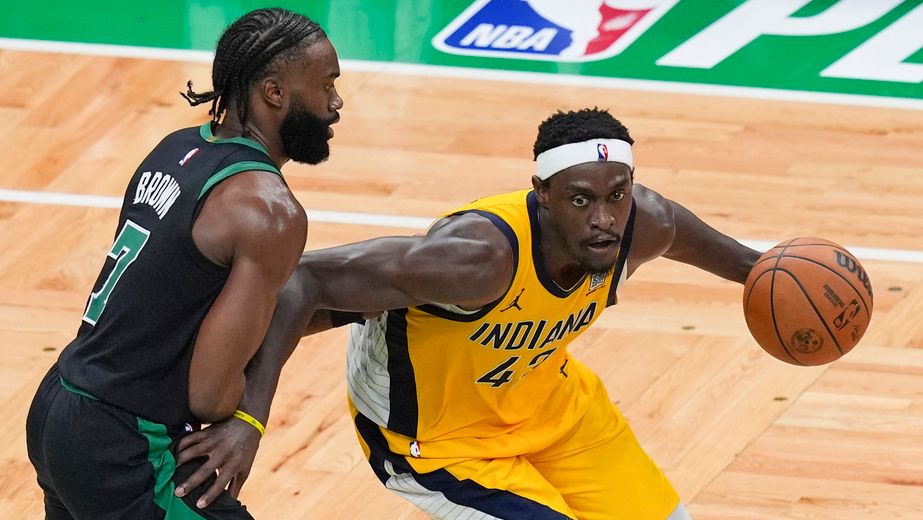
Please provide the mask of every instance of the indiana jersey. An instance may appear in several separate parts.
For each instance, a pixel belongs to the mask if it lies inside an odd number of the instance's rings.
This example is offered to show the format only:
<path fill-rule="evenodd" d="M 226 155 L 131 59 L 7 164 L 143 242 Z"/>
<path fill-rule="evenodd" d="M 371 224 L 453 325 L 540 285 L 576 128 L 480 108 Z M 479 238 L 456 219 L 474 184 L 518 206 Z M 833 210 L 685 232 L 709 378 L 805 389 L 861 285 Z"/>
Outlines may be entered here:
<path fill-rule="evenodd" d="M 477 311 L 467 311 L 457 307 L 432 304 L 388 311 L 378 318 L 353 327 L 348 354 L 348 386 L 350 399 L 358 412 L 380 426 L 394 452 L 415 457 L 507 457 L 528 449 L 529 438 L 517 439 L 518 432 L 545 416 L 558 427 L 580 417 L 587 398 L 595 392 L 598 381 L 586 368 L 570 359 L 566 346 L 589 328 L 606 307 L 615 303 L 618 284 L 624 279 L 635 211 L 633 205 L 615 265 L 606 273 L 589 273 L 572 288 L 562 290 L 545 270 L 539 246 L 538 203 L 533 191 L 527 190 L 481 199 L 450 214 L 476 213 L 488 219 L 506 235 L 513 252 L 515 270 L 512 283 L 503 297 Z"/>
<path fill-rule="evenodd" d="M 67 382 L 105 402 L 159 423 L 173 425 L 195 421 L 188 407 L 188 379 L 192 348 L 202 321 L 227 280 L 229 270 L 212 262 L 200 252 L 191 235 L 196 216 L 214 186 L 239 172 L 257 170 L 282 176 L 262 144 L 246 138 L 217 139 L 208 123 L 200 127 L 180 130 L 164 138 L 146 157 L 128 182 L 114 241 L 92 291 L 76 338 L 63 351 L 59 360 L 60 373 Z"/>

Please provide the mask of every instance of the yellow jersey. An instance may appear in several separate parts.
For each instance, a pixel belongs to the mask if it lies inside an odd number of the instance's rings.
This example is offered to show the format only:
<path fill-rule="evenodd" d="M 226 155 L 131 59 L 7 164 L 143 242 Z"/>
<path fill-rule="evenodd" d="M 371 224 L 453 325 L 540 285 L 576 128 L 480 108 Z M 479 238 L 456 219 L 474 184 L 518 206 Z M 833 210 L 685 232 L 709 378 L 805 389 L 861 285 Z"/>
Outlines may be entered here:
<path fill-rule="evenodd" d="M 511 285 L 502 298 L 473 312 L 455 306 L 431 304 L 389 311 L 376 319 L 352 326 L 348 357 L 348 387 L 350 401 L 357 411 L 378 425 L 393 452 L 418 458 L 493 458 L 520 455 L 542 447 L 543 440 L 567 431 L 583 414 L 600 380 L 586 367 L 571 359 L 566 346 L 586 330 L 607 306 L 615 304 L 618 285 L 626 277 L 626 263 L 635 214 L 634 204 L 621 242 L 616 263 L 607 273 L 589 273 L 571 289 L 560 289 L 545 270 L 539 246 L 538 202 L 532 189 L 480 199 L 447 215 L 476 213 L 490 219 L 506 236 L 513 250 L 515 270 Z"/>

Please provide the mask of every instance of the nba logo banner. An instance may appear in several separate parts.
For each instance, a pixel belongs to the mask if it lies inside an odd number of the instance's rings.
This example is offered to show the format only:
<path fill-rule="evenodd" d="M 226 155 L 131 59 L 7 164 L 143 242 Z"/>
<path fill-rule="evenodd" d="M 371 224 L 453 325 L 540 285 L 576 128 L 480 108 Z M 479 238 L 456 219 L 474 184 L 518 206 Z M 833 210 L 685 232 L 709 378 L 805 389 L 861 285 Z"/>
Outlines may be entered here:
<path fill-rule="evenodd" d="M 579 62 L 600 60 L 615 56 L 630 45 L 680 0 L 477 0 L 433 38 L 432 44 L 441 51 L 454 54 L 491 57 Z"/>

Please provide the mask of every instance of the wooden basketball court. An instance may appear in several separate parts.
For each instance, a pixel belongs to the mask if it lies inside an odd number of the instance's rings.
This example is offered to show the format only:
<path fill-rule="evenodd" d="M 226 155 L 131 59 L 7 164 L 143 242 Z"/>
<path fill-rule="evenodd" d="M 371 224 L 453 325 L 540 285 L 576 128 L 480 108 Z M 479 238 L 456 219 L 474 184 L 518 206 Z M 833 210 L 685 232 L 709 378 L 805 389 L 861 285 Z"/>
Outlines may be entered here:
<path fill-rule="evenodd" d="M 538 122 L 558 109 L 604 106 L 625 123 L 636 140 L 636 180 L 685 205 L 717 228 L 738 238 L 771 241 L 813 235 L 872 249 L 923 251 L 923 111 L 907 110 L 365 72 L 345 68 L 338 86 L 345 101 L 329 161 L 317 168 L 288 164 L 283 173 L 308 212 L 330 211 L 428 218 L 483 195 L 527 187 L 532 173 L 531 150 Z M 742 287 L 662 259 L 642 268 L 629 280 L 618 307 L 610 310 L 572 347 L 578 357 L 598 370 L 644 446 L 672 480 L 696 520 L 783 519 L 923 519 L 923 264 L 912 254 L 893 262 L 861 255 L 875 289 L 875 311 L 867 336 L 849 356 L 830 366 L 807 368 L 786 365 L 762 352 L 748 334 L 741 311 Z M 169 131 L 205 121 L 207 108 L 189 108 L 177 93 L 191 77 L 199 87 L 210 84 L 209 64 L 0 50 L 0 190 L 119 197 L 138 162 Z M 0 201 L 0 418 L 0 519 L 42 518 L 42 496 L 25 450 L 24 419 L 40 378 L 76 332 L 86 299 L 113 237 L 118 210 L 58 197 L 46 204 L 34 197 L 25 202 Z M 420 519 L 424 516 L 380 486 L 361 455 L 345 404 L 345 330 L 336 330 L 305 339 L 285 370 L 268 429 L 242 498 L 256 518 Z M 307 248 L 314 249 L 387 234 L 409 234 L 420 230 L 385 218 L 368 224 L 311 221 Z"/>

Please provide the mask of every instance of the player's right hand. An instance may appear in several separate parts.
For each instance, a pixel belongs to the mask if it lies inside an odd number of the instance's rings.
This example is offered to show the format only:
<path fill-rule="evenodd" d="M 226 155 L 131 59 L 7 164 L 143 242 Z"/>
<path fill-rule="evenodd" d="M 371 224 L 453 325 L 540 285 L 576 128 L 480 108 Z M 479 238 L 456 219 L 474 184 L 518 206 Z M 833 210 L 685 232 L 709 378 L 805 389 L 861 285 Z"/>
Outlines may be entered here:
<path fill-rule="evenodd" d="M 216 479 L 195 503 L 198 508 L 203 509 L 215 500 L 226 487 L 233 497 L 237 497 L 251 470 L 261 437 L 259 432 L 251 425 L 234 417 L 230 417 L 184 437 L 179 442 L 177 448 L 177 466 L 198 458 L 207 457 L 206 461 L 188 478 L 175 489 L 175 496 L 182 497 L 192 492 L 217 473 Z"/>

